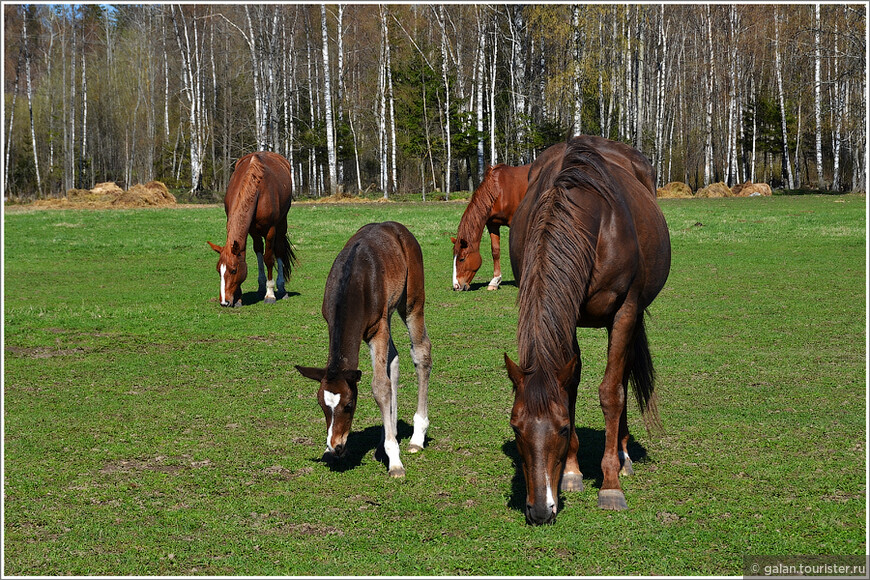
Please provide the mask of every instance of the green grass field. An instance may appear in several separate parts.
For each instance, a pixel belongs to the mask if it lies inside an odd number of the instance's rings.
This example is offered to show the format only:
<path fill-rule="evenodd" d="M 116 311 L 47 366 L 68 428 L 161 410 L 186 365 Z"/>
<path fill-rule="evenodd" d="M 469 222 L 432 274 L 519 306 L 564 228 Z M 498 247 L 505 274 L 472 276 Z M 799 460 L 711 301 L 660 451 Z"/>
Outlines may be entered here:
<path fill-rule="evenodd" d="M 596 509 L 604 426 L 597 396 L 605 349 L 604 330 L 579 331 L 584 367 L 576 416 L 587 490 L 563 495 L 556 525 L 529 528 L 521 510 L 525 492 L 508 421 L 513 399 L 502 356 L 516 356 L 516 289 L 504 251 L 505 283 L 497 293 L 480 287 L 492 276 L 487 244 L 474 292 L 451 292 L 451 236 L 465 206 L 461 203 L 297 204 L 290 211 L 290 233 L 301 261 L 287 285 L 292 295 L 272 307 L 255 300 L 256 264 L 251 253 L 243 309 L 220 309 L 215 254 L 204 242 L 225 242 L 223 207 L 101 211 L 10 211 L 4 216 L 4 575 L 742 575 L 744 555 L 866 555 L 866 197 L 852 195 L 662 201 L 674 249 L 669 281 L 651 308 L 647 330 L 657 370 L 664 435 L 648 436 L 633 401 L 628 411 L 636 475 L 622 480 L 630 510 L 614 514 Z M 326 275 L 342 244 L 364 223 L 389 219 L 403 222 L 419 238 L 426 265 L 428 327 L 433 346 L 428 447 L 419 455 L 402 454 L 408 476 L 394 481 L 373 454 L 381 436 L 380 416 L 368 387 L 372 369 L 365 367 L 348 459 L 340 470 L 321 462 L 326 429 L 313 382 L 298 375 L 292 365 L 323 365 L 327 356 L 327 329 L 319 312 Z M 407 334 L 397 316 L 392 325 L 401 360 L 400 433 L 403 452 L 410 437 L 416 390 Z"/>

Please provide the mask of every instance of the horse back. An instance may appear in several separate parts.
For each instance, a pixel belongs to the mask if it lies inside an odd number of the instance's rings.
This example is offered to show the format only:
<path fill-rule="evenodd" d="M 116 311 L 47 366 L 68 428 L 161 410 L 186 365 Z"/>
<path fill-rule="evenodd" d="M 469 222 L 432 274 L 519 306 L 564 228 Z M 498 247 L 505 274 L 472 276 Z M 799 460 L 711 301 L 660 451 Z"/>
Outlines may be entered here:
<path fill-rule="evenodd" d="M 376 330 L 379 324 L 399 308 L 404 318 L 406 311 L 422 308 L 425 300 L 424 295 L 422 252 L 418 242 L 405 226 L 396 222 L 389 221 L 364 225 L 350 238 L 335 260 L 328 276 L 323 301 L 322 313 L 330 328 L 347 322 L 359 328 L 353 332 L 367 341 Z M 343 312 L 345 317 L 352 315 L 358 321 L 346 321 L 336 320 Z"/>
<path fill-rule="evenodd" d="M 251 228 L 261 235 L 280 220 L 285 219 L 292 201 L 292 174 L 289 162 L 282 156 L 272 152 L 260 151 L 246 155 L 238 160 L 228 186 L 225 201 L 225 210 L 228 216 L 236 212 L 249 212 L 253 210 Z"/>

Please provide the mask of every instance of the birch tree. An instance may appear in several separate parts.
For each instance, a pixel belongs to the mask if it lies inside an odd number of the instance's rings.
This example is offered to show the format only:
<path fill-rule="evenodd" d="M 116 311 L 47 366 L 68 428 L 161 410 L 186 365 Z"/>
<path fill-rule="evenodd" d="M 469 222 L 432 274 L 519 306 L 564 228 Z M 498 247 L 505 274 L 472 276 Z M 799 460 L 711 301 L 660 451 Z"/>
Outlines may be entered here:
<path fill-rule="evenodd" d="M 815 121 L 816 166 L 818 187 L 823 190 L 825 183 L 823 172 L 822 155 L 822 137 L 821 114 L 821 20 L 820 14 L 821 10 L 820 3 L 815 5 L 815 72 L 814 93 L 815 99 L 814 103 Z"/>
<path fill-rule="evenodd" d="M 780 25 L 781 19 L 778 5 L 774 5 L 774 30 L 775 38 L 774 45 L 775 71 L 779 102 L 783 145 L 783 161 L 787 174 L 787 181 L 789 189 L 794 189 L 795 180 L 793 175 L 788 144 L 788 136 L 786 120 L 785 99 L 783 85 L 783 79 L 780 44 Z"/>
<path fill-rule="evenodd" d="M 329 189 L 330 194 L 336 194 L 338 187 L 336 169 L 336 156 L 332 106 L 332 96 L 330 62 L 328 46 L 328 30 L 325 4 L 321 4 L 321 21 L 322 43 L 322 51 L 324 74 L 324 104 L 328 159 Z"/>

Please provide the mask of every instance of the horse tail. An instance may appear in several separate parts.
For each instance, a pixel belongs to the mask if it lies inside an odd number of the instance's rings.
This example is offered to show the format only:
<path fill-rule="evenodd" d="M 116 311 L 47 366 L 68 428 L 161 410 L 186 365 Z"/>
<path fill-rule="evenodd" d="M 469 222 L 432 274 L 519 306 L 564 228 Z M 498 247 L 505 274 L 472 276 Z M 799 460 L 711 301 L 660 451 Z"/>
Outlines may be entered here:
<path fill-rule="evenodd" d="M 655 372 L 646 334 L 643 313 L 640 318 L 634 338 L 630 347 L 628 365 L 629 380 L 635 395 L 637 403 L 641 411 L 648 433 L 658 432 L 660 433 L 664 431 L 659 415 L 657 405 L 657 396 L 654 389 L 655 383 Z"/>
<path fill-rule="evenodd" d="M 295 248 L 290 239 L 289 234 L 285 233 L 279 255 L 283 268 L 283 273 L 285 280 L 289 278 L 292 272 L 292 268 L 298 265 L 298 259 L 295 252 Z"/>

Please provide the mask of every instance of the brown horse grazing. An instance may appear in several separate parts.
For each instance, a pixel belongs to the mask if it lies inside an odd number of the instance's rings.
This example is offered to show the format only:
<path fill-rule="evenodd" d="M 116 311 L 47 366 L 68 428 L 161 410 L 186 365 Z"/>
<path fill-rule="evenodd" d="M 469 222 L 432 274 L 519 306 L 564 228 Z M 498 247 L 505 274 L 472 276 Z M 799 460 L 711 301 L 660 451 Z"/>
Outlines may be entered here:
<path fill-rule="evenodd" d="M 531 170 L 529 192 L 515 215 L 510 244 L 512 269 L 519 282 L 518 346 L 519 365 L 505 356 L 506 367 L 516 393 L 511 418 L 527 487 L 526 520 L 534 525 L 555 521 L 557 506 L 556 484 L 563 490 L 581 490 L 583 485 L 577 457 L 579 442 L 575 427 L 575 406 L 581 367 L 576 327 L 605 327 L 608 332 L 608 352 L 605 374 L 598 392 L 605 420 L 605 447 L 602 462 L 603 481 L 597 502 L 601 509 L 627 509 L 618 475 L 633 473 L 627 450 L 626 392 L 630 381 L 648 427 L 658 423 L 654 384 L 654 373 L 642 316 L 663 286 L 670 270 L 670 241 L 665 219 L 649 186 L 637 178 L 637 173 L 653 175 L 651 166 L 636 165 L 643 156 L 627 146 L 586 137 L 576 137 L 561 152 L 537 158 Z"/>
<path fill-rule="evenodd" d="M 266 304 L 276 303 L 276 285 L 278 294 L 283 297 L 285 293 L 285 279 L 290 276 L 292 266 L 297 261 L 287 233 L 287 214 L 291 204 L 292 175 L 289 162 L 283 157 L 275 153 L 261 151 L 249 154 L 238 160 L 230 180 L 225 198 L 225 209 L 227 216 L 227 234 L 226 243 L 223 247 L 207 242 L 220 255 L 217 266 L 221 281 L 220 292 L 220 305 L 225 306 L 241 306 L 241 285 L 247 277 L 246 250 L 247 236 L 251 236 L 258 264 L 258 289 Z M 273 268 L 277 257 L 277 285 L 273 278 Z M 269 270 L 267 276 L 264 266 Z"/>
<path fill-rule="evenodd" d="M 346 443 L 357 402 L 357 385 L 362 375 L 358 369 L 361 340 L 365 340 L 370 348 L 373 371 L 372 388 L 383 418 L 384 430 L 383 447 L 388 459 L 390 475 L 397 478 L 405 475 L 397 440 L 397 393 L 399 378 L 398 354 L 391 336 L 390 320 L 394 311 L 398 311 L 409 332 L 411 343 L 411 354 L 418 380 L 418 402 L 409 452 L 415 453 L 423 449 L 428 423 L 428 386 L 431 369 L 431 346 L 424 319 L 424 274 L 421 247 L 407 228 L 396 222 L 364 225 L 351 237 L 335 260 L 327 279 L 322 308 L 329 331 L 329 351 L 326 368 L 296 367 L 301 374 L 320 383 L 318 399 L 325 415 L 327 426 L 327 453 L 334 457 L 342 457 L 347 451 Z"/>
<path fill-rule="evenodd" d="M 454 245 L 453 290 L 468 290 L 470 282 L 482 264 L 480 249 L 482 232 L 485 224 L 490 234 L 494 271 L 493 277 L 488 285 L 487 290 L 497 290 L 501 280 L 500 249 L 500 226 L 510 226 L 515 211 L 525 195 L 528 182 L 529 165 L 514 167 L 502 164 L 498 164 L 487 169 L 483 180 L 472 196 L 462 216 L 458 229 L 457 237 L 450 237 Z"/>

